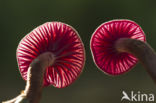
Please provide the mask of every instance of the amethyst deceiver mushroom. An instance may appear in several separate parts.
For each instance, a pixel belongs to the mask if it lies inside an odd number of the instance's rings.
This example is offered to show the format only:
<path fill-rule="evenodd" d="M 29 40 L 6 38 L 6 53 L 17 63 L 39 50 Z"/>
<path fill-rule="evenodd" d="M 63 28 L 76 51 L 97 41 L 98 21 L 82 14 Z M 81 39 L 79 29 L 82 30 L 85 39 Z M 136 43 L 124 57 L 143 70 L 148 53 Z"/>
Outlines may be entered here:
<path fill-rule="evenodd" d="M 31 62 L 38 56 L 43 53 L 47 52 L 51 52 L 54 56 L 55 59 L 53 64 L 46 69 L 44 77 L 44 86 L 52 85 L 58 88 L 62 88 L 67 86 L 74 82 L 74 80 L 78 77 L 81 72 L 84 65 L 85 57 L 83 44 L 76 30 L 70 26 L 66 24 L 59 22 L 48 22 L 38 27 L 31 32 L 22 39 L 19 44 L 17 50 L 17 59 L 20 72 L 24 80 L 27 80 L 27 74 L 28 68 Z"/>
<path fill-rule="evenodd" d="M 155 81 L 156 81 L 156 55 L 152 48 L 146 43 L 144 42 L 146 41 L 144 32 L 143 31 L 140 26 L 133 21 L 124 19 L 117 19 L 119 20 L 114 20 L 106 22 L 99 26 L 92 35 L 90 45 L 93 57 L 95 63 L 98 67 L 101 70 L 105 73 L 106 73 L 110 75 L 119 75 L 128 71 L 133 67 L 134 67 L 138 60 L 143 64 L 146 69 Z"/>
<path fill-rule="evenodd" d="M 63 88 L 68 86 L 74 82 L 78 77 L 82 71 L 85 61 L 85 53 L 84 46 L 79 36 L 79 35 L 75 29 L 68 25 L 60 22 L 48 22 L 36 28 L 24 37 L 20 42 L 17 49 L 17 60 L 20 72 L 23 79 L 27 81 L 27 83 L 24 91 L 18 96 L 16 98 L 4 103 L 14 103 L 18 101 L 21 101 L 17 103 L 19 103 L 25 101 L 29 101 L 29 103 L 39 103 L 39 100 L 41 96 L 42 88 L 46 86 L 52 85 L 58 88 Z"/>

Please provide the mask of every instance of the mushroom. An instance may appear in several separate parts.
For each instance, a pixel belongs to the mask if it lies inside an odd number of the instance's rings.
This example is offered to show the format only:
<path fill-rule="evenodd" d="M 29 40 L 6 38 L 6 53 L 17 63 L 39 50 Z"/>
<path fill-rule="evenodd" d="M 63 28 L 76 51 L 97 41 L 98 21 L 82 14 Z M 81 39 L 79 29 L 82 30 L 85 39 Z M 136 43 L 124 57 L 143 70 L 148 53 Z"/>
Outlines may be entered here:
<path fill-rule="evenodd" d="M 90 45 L 93 58 L 95 63 L 99 69 L 103 71 L 103 72 L 113 76 L 118 75 L 125 73 L 135 66 L 138 61 L 139 60 L 143 65 L 154 80 L 156 81 L 156 54 L 150 46 L 150 45 L 146 43 L 145 35 L 143 31 L 140 26 L 133 21 L 124 19 L 116 19 L 118 20 L 114 20 L 106 22 L 101 25 L 96 29 L 91 38 Z"/>
<path fill-rule="evenodd" d="M 24 37 L 20 42 L 17 49 L 17 60 L 20 72 L 23 79 L 27 81 L 25 89 L 20 95 L 13 99 L 3 103 L 20 103 L 24 101 L 26 101 L 30 103 L 39 103 L 40 98 L 41 96 L 42 88 L 47 86 L 52 85 L 57 88 L 63 88 L 68 86 L 74 82 L 78 77 L 82 71 L 85 61 L 85 53 L 84 46 L 76 30 L 70 26 L 66 24 L 59 22 L 48 22 L 36 28 L 31 32 Z"/>

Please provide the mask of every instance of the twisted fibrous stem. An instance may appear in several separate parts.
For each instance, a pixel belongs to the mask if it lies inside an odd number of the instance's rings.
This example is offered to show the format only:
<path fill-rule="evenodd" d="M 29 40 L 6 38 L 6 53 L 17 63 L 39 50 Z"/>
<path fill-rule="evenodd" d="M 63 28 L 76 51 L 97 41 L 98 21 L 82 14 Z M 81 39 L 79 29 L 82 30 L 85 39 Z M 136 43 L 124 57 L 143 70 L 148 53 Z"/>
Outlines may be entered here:
<path fill-rule="evenodd" d="M 126 38 L 122 38 L 118 40 L 117 41 L 115 46 L 118 52 L 127 52 L 132 54 L 136 57 L 138 58 L 141 63 L 145 68 L 150 75 L 156 83 L 156 54 L 149 44 L 143 42 L 139 40 Z"/>
<path fill-rule="evenodd" d="M 43 79 L 46 67 L 51 66 L 54 62 L 55 58 L 53 54 L 50 52 L 46 52 L 42 54 L 41 54 L 35 59 L 33 60 L 28 69 L 27 75 L 27 79 L 26 86 L 24 91 L 22 91 L 20 95 L 11 100 L 9 100 L 1 103 L 39 103 L 39 102 L 41 98 L 42 91 L 43 85 Z"/>

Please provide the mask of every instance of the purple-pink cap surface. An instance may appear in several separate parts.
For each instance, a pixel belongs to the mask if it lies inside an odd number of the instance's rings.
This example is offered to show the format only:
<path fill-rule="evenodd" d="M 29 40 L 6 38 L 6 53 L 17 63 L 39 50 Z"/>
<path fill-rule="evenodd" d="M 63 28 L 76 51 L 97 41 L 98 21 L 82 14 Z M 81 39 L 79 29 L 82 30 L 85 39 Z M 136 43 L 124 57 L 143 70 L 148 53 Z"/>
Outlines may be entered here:
<path fill-rule="evenodd" d="M 121 19 L 117 20 L 114 20 L 106 22 L 102 24 L 96 29 L 91 38 L 90 44 L 91 50 L 95 64 L 97 65 L 97 67 L 105 73 L 111 75 L 119 75 L 124 73 L 130 70 L 137 62 L 138 61 L 136 57 L 135 57 L 131 54 L 125 52 L 119 53 L 115 48 L 115 42 L 121 38 L 128 38 L 140 40 L 144 42 L 146 41 L 144 32 L 143 31 L 140 26 L 133 21 L 129 20 Z"/>
<path fill-rule="evenodd" d="M 36 28 L 24 37 L 20 42 L 18 46 L 16 56 L 17 54 L 17 60 L 20 72 L 24 80 L 27 80 L 27 74 L 28 68 L 31 62 L 38 56 L 43 53 L 48 51 L 53 53 L 56 59 L 53 65 L 46 68 L 46 71 L 44 77 L 44 84 L 42 85 L 47 86 L 52 85 L 58 88 L 62 88 L 67 86 L 74 82 L 78 77 L 82 71 L 83 67 L 84 67 L 85 57 L 85 53 L 84 46 L 79 35 L 76 31 L 75 29 L 68 25 L 60 22 L 48 22 Z"/>

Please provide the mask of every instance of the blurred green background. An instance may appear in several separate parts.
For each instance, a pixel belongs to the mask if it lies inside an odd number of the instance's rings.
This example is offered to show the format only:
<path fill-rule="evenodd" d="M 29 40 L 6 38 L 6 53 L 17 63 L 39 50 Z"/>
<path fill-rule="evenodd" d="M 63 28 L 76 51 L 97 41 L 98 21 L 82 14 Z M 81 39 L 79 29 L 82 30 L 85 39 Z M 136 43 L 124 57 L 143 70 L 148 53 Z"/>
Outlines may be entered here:
<path fill-rule="evenodd" d="M 109 20 L 121 18 L 130 19 L 140 24 L 146 34 L 148 43 L 156 50 L 156 11 L 156 0 L 146 0 L 0 0 L 0 39 L 0 48 L 1 46 L 0 55 L 1 59 L 0 62 L 1 66 L 0 75 L 0 102 L 5 100 L 10 99 L 18 95 L 20 91 L 24 89 L 25 85 L 25 81 L 21 77 L 18 68 L 16 60 L 16 49 L 19 42 L 24 36 L 37 26 L 49 21 L 59 21 L 64 22 L 74 27 L 79 33 L 85 45 L 86 49 L 86 56 L 87 58 L 85 67 L 83 72 L 78 80 L 70 86 L 66 88 L 60 89 L 55 88 L 51 86 L 44 88 L 41 103 L 120 103 L 122 95 L 122 91 L 125 90 L 128 94 L 132 91 L 136 92 L 139 91 L 142 93 L 152 93 L 156 94 L 156 86 L 149 76 L 146 72 L 144 68 L 139 64 L 135 67 L 129 72 L 120 76 L 115 77 L 111 77 L 106 75 L 102 72 L 94 65 L 91 55 L 89 45 L 91 36 L 94 31 L 100 24 Z"/>

